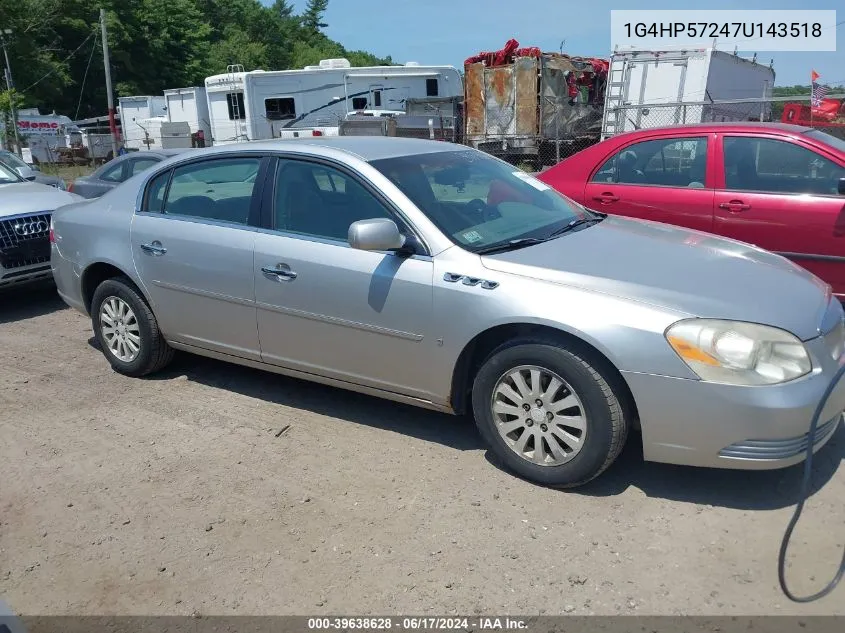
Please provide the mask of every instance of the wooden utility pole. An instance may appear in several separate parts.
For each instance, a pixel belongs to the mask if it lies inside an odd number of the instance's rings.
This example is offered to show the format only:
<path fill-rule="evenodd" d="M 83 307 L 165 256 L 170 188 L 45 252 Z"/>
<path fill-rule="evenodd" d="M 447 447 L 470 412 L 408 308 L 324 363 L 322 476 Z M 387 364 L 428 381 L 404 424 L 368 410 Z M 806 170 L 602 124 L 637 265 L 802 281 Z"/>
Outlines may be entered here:
<path fill-rule="evenodd" d="M 105 14 L 105 10 L 100 8 L 100 23 L 101 27 L 105 73 L 109 123 L 111 133 L 112 153 L 113 158 L 118 156 L 118 138 L 115 117 L 115 113 L 112 89 L 107 32 Z"/>

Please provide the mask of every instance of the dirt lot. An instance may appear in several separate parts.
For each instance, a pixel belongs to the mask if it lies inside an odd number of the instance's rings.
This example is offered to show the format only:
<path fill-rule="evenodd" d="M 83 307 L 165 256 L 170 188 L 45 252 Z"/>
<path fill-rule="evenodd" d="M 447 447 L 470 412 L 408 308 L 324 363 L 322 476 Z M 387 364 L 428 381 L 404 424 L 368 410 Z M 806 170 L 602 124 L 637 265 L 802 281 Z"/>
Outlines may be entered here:
<path fill-rule="evenodd" d="M 585 489 L 568 493 L 539 488 L 502 471 L 486 454 L 471 422 L 183 354 L 165 375 L 138 381 L 114 374 L 92 344 L 89 320 L 63 305 L 51 288 L 0 294 L 0 595 L 23 614 L 306 614 L 589 613 L 688 614 L 845 613 L 845 586 L 820 603 L 796 607 L 778 593 L 775 555 L 795 497 L 801 470 L 758 473 L 695 470 L 643 463 L 635 440 L 604 478 Z M 845 508 L 845 434 L 842 429 L 817 458 L 816 484 L 825 487 L 812 498 L 792 551 L 794 584 L 804 592 L 828 577 L 841 554 Z"/>

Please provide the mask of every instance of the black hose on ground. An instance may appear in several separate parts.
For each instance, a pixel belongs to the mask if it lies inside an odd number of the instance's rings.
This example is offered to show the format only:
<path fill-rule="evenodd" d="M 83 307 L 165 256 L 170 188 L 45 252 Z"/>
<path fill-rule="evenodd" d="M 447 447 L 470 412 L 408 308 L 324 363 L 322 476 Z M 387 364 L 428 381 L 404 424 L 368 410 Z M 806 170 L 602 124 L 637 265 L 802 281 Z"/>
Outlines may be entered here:
<path fill-rule="evenodd" d="M 845 373 L 845 364 L 837 371 L 818 404 L 810 424 L 803 475 L 798 502 L 793 515 L 788 525 L 781 544 L 778 559 L 778 573 L 780 585 L 783 592 L 790 600 L 800 603 L 809 603 L 820 599 L 831 593 L 837 586 L 845 574 L 845 551 L 843 551 L 843 558 L 833 579 L 819 591 L 809 596 L 797 596 L 789 590 L 785 579 L 786 553 L 793 531 L 802 513 L 804 505 L 810 493 L 812 473 L 812 463 L 814 452 L 815 436 L 821 414 L 832 393 Z"/>

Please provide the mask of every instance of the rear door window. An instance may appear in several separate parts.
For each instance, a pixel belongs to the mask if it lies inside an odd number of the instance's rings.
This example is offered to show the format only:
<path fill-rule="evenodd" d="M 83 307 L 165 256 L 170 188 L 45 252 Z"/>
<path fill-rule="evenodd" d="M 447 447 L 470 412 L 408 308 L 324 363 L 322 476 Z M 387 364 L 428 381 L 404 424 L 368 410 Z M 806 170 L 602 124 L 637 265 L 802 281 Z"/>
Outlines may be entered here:
<path fill-rule="evenodd" d="M 123 161 L 106 169 L 105 169 L 99 177 L 99 179 L 108 182 L 118 183 L 125 180 L 124 173 L 125 161 Z"/>
<path fill-rule="evenodd" d="M 213 159 L 191 163 L 160 174 L 153 178 L 148 186 L 146 198 L 146 211 L 171 215 L 205 219 L 246 225 L 251 222 L 252 199 L 261 162 L 261 157 L 236 157 L 223 159 Z"/>
<path fill-rule="evenodd" d="M 727 190 L 791 194 L 838 195 L 838 179 L 845 177 L 845 168 L 818 153 L 791 141 L 769 138 L 746 136 L 726 136 L 723 141 L 723 154 L 725 169 L 725 185 Z"/>

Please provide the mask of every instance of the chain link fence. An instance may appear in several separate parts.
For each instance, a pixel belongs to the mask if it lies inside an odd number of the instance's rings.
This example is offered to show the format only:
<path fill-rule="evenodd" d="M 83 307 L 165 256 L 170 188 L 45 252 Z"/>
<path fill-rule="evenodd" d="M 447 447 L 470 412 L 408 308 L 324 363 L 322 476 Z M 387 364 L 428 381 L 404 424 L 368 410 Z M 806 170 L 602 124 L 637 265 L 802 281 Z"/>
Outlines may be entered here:
<path fill-rule="evenodd" d="M 845 139 L 845 94 L 831 94 L 828 99 L 840 101 L 836 112 L 830 107 L 824 115 L 811 108 L 809 97 L 794 96 L 773 98 L 676 103 L 627 104 L 622 106 L 605 108 L 580 102 L 541 100 L 537 105 L 517 103 L 515 107 L 503 108 L 486 107 L 480 124 L 473 130 L 467 130 L 462 143 L 505 159 L 527 171 L 540 171 L 600 141 L 620 133 L 644 129 L 721 122 L 781 122 L 813 127 Z"/>

